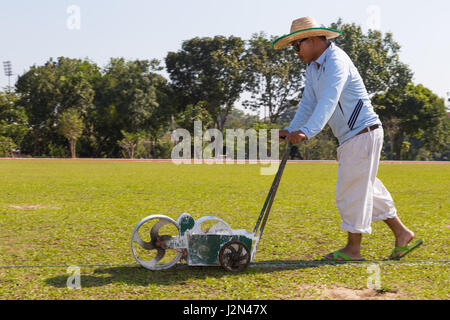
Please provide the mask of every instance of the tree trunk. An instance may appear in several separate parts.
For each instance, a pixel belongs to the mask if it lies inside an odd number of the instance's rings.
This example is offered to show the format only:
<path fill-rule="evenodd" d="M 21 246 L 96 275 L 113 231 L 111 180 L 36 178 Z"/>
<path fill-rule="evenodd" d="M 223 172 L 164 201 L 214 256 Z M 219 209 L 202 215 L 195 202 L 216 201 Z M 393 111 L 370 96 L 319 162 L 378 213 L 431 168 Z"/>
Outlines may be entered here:
<path fill-rule="evenodd" d="M 70 139 L 70 144 L 71 156 L 72 158 L 76 158 L 76 140 L 72 139 Z"/>
<path fill-rule="evenodd" d="M 218 124 L 218 128 L 222 133 L 227 118 L 232 108 L 232 105 L 227 105 L 224 110 L 222 115 L 219 109 L 219 115 L 218 120 L 220 119 L 217 124 Z"/>
<path fill-rule="evenodd" d="M 400 151 L 397 152 L 397 141 L 401 136 L 401 134 L 399 130 L 400 124 L 400 120 L 397 118 L 390 118 L 392 119 L 387 119 L 383 121 L 383 126 L 385 134 L 388 138 L 389 139 L 390 153 L 389 158 L 391 159 L 398 160 L 400 156 L 401 146 L 401 142 L 400 145 Z"/>
<path fill-rule="evenodd" d="M 400 132 L 395 136 L 394 141 L 394 147 L 393 151 L 395 155 L 395 160 L 401 160 L 401 153 L 403 138 L 403 136 Z"/>
<path fill-rule="evenodd" d="M 33 156 L 39 156 L 42 154 L 40 138 L 40 131 L 39 129 L 33 128 L 33 142 L 34 140 L 33 146 L 34 144 Z"/>
<path fill-rule="evenodd" d="M 151 159 L 155 159 L 155 148 L 156 142 L 155 144 L 156 139 L 154 137 L 150 137 L 149 141 L 150 145 L 150 157 Z"/>

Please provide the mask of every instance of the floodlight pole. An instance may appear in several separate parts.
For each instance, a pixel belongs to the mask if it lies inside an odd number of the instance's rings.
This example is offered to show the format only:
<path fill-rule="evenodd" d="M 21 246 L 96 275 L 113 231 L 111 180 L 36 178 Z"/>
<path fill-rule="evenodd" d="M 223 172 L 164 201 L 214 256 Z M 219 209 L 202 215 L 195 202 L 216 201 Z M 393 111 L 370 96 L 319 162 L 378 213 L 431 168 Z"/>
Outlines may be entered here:
<path fill-rule="evenodd" d="M 445 104 L 445 105 L 448 111 L 449 110 L 450 112 L 450 91 L 447 91 L 446 95 Z"/>
<path fill-rule="evenodd" d="M 3 63 L 5 75 L 8 77 L 8 88 L 9 90 L 11 86 L 10 83 L 10 79 L 13 74 L 12 71 L 12 66 L 11 61 L 4 61 Z"/>

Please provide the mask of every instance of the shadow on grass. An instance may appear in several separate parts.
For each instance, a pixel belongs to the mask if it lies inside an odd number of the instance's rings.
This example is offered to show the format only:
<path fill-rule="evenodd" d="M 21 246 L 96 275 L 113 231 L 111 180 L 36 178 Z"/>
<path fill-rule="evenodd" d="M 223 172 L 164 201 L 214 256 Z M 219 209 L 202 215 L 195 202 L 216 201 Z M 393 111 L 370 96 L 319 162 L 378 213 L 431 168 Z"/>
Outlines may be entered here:
<path fill-rule="evenodd" d="M 148 270 L 138 265 L 134 266 L 125 266 L 102 268 L 98 268 L 94 270 L 93 275 L 84 275 L 81 271 L 81 285 L 83 288 L 100 287 L 111 284 L 122 284 L 138 286 L 146 286 L 153 284 L 163 286 L 175 284 L 182 284 L 186 281 L 197 280 L 201 280 L 210 277 L 218 278 L 225 277 L 239 277 L 247 275 L 276 272 L 286 270 L 294 270 L 318 267 L 328 265 L 346 264 L 351 262 L 315 261 L 293 260 L 272 260 L 252 263 L 247 269 L 242 272 L 236 273 L 227 272 L 221 267 L 199 267 L 189 266 L 185 264 L 178 264 L 171 268 L 166 270 L 154 271 Z M 45 281 L 48 285 L 59 288 L 66 288 L 69 275 L 66 274 L 46 279 Z"/>

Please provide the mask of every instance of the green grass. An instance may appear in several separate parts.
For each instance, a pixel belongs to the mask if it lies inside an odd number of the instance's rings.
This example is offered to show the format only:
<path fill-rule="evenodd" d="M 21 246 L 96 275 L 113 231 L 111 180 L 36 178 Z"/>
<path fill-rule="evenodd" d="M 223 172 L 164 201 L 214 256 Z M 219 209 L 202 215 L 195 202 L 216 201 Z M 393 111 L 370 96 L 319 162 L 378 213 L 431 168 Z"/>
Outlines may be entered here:
<path fill-rule="evenodd" d="M 336 298 L 327 291 L 342 288 L 362 290 L 367 288 L 368 266 L 375 264 L 380 267 L 381 288 L 373 298 L 416 299 L 449 299 L 450 164 L 381 164 L 378 176 L 393 195 L 400 218 L 425 243 L 401 262 L 381 262 L 392 251 L 394 239 L 386 225 L 381 222 L 373 224 L 373 233 L 363 238 L 362 256 L 374 262 L 333 265 L 315 262 L 325 254 L 345 245 L 346 234 L 340 227 L 340 220 L 334 200 L 337 163 L 288 163 L 253 265 L 243 273 L 230 274 L 217 267 L 189 267 L 181 263 L 170 269 L 162 271 L 149 271 L 136 264 L 129 247 L 131 231 L 137 222 L 147 215 L 162 214 L 175 219 L 183 212 L 188 212 L 196 219 L 209 214 L 221 218 L 235 229 L 252 230 L 273 178 L 260 175 L 260 165 L 177 165 L 170 163 L 70 161 L 5 161 L 0 161 L 0 266 L 45 266 L 40 267 L 0 268 L 0 299 L 327 299 Z M 66 265 L 81 265 L 81 290 L 69 290 L 66 285 L 68 274 Z M 23 209 L 27 206 L 40 204 L 41 208 Z"/>

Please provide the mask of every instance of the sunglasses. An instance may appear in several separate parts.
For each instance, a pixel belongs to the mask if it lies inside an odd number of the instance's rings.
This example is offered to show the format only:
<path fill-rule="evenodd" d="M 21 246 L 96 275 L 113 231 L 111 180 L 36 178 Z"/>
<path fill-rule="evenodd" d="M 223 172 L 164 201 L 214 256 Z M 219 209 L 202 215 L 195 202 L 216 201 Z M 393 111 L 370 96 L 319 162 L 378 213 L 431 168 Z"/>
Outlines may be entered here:
<path fill-rule="evenodd" d="M 310 38 L 306 38 L 296 41 L 293 42 L 292 45 L 295 51 L 298 52 L 300 51 L 300 47 L 302 42 L 307 40 Z"/>

